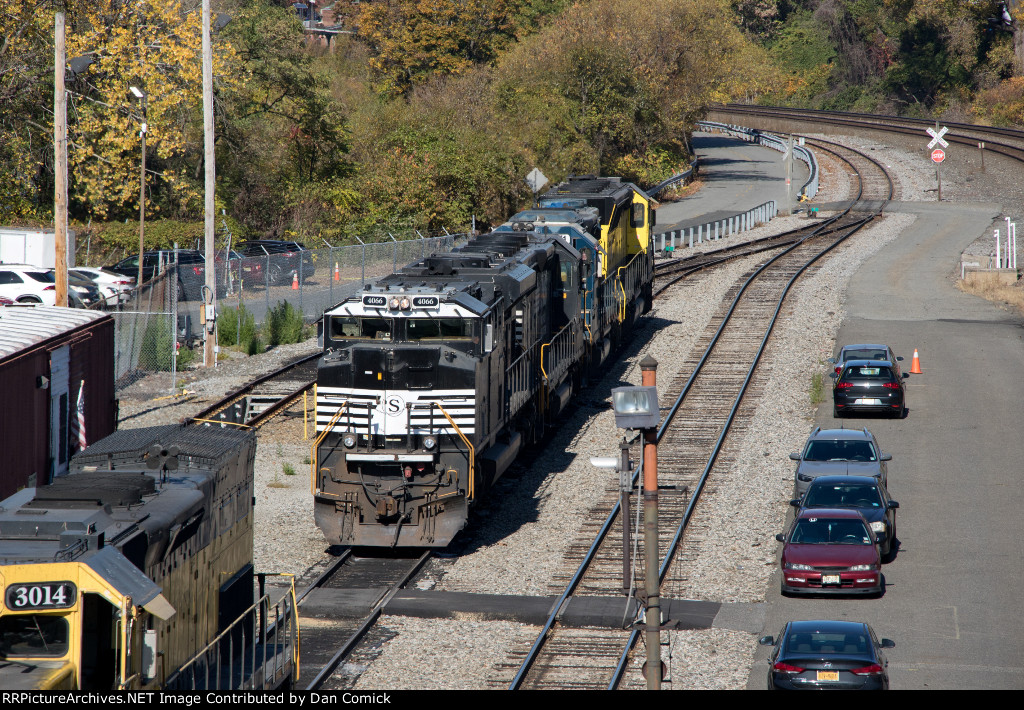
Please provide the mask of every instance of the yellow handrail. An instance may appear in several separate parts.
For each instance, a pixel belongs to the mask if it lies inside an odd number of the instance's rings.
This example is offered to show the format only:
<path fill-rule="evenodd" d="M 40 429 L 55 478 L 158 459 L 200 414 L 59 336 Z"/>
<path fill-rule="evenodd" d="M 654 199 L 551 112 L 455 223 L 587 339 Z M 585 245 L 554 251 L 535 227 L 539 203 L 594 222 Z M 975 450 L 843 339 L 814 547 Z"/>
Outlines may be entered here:
<path fill-rule="evenodd" d="M 251 425 L 246 424 L 242 423 L 237 423 L 228 421 L 208 419 L 202 418 L 195 418 L 191 421 L 198 422 L 209 423 L 214 424 L 229 425 L 238 427 L 243 428 L 251 428 Z"/>
<path fill-rule="evenodd" d="M 473 500 L 475 493 L 475 450 L 472 444 L 445 409 L 437 402 L 431 402 L 431 404 L 436 406 L 442 413 L 456 432 L 467 446 L 469 453 L 469 479 L 467 500 Z"/>
<path fill-rule="evenodd" d="M 337 412 L 332 418 L 325 429 L 314 441 L 311 447 L 311 452 L 310 456 L 311 464 L 311 494 L 315 496 L 317 492 L 316 485 L 316 476 L 318 469 L 318 454 L 317 450 L 319 445 L 329 432 L 333 430 L 334 425 L 348 406 L 349 402 L 346 401 L 342 403 Z"/>
<path fill-rule="evenodd" d="M 622 298 L 619 305 L 619 322 L 621 323 L 625 321 L 625 316 L 627 296 L 626 295 L 621 274 L 622 271 L 628 267 L 628 266 L 619 267 L 616 274 L 616 282 L 622 294 Z"/>

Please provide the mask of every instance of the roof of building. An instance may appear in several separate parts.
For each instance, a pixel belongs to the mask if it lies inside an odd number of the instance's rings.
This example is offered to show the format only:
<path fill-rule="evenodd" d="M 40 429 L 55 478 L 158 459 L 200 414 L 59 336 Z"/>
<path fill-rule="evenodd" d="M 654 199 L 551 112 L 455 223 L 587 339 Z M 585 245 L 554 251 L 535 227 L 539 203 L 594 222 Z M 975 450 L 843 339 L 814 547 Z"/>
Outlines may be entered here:
<path fill-rule="evenodd" d="M 0 360 L 47 340 L 89 325 L 98 320 L 109 317 L 107 313 L 80 309 L 39 305 L 17 305 L 0 307 Z"/>

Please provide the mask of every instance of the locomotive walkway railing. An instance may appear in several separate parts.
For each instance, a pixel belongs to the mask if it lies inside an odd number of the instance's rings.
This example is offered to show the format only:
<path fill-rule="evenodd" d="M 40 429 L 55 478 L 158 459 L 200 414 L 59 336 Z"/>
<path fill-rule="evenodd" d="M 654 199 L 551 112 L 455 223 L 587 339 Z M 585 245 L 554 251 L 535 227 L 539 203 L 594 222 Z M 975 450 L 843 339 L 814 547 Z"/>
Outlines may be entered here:
<path fill-rule="evenodd" d="M 541 345 L 540 356 L 541 373 L 545 386 L 561 382 L 572 363 L 577 359 L 577 350 L 575 346 L 577 341 L 576 320 L 565 325 L 550 341 Z"/>
<path fill-rule="evenodd" d="M 529 400 L 534 389 L 535 374 L 532 365 L 532 349 L 525 351 L 506 368 L 506 381 L 508 385 L 508 415 L 512 416 Z"/>
<path fill-rule="evenodd" d="M 342 415 L 348 408 L 348 402 L 343 402 L 330 420 L 325 428 L 315 439 L 311 447 L 310 457 L 311 469 L 311 492 L 314 496 L 318 494 L 319 490 L 316 483 L 319 464 L 318 460 L 319 446 L 325 438 L 333 429 L 335 425 Z"/>
<path fill-rule="evenodd" d="M 173 690 L 255 690 L 276 688 L 290 676 L 297 678 L 299 669 L 299 634 L 297 608 L 293 578 L 289 590 L 278 602 L 271 602 L 269 595 L 264 595 L 177 672 L 167 679 L 166 688 Z"/>
<path fill-rule="evenodd" d="M 617 269 L 617 281 L 621 293 L 615 295 L 618 301 L 619 321 L 624 323 L 626 316 L 627 303 L 631 302 L 631 296 L 639 291 L 640 285 L 649 279 L 649 264 L 644 253 L 640 252 L 636 254 L 628 264 Z"/>

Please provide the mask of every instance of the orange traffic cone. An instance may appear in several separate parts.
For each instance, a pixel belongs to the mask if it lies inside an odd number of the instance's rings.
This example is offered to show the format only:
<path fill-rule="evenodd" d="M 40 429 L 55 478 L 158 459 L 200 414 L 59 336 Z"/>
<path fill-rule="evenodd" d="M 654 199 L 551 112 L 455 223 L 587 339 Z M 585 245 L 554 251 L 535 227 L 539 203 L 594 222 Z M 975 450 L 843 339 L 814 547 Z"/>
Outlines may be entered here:
<path fill-rule="evenodd" d="M 293 272 L 293 280 L 291 288 L 293 290 L 299 290 L 298 276 L 296 271 L 294 274 Z"/>
<path fill-rule="evenodd" d="M 335 266 L 334 275 L 334 281 L 340 281 L 340 275 L 338 263 L 336 262 Z"/>
<path fill-rule="evenodd" d="M 923 374 L 921 369 L 918 352 L 915 348 L 913 356 L 912 363 L 910 371 L 911 374 Z"/>

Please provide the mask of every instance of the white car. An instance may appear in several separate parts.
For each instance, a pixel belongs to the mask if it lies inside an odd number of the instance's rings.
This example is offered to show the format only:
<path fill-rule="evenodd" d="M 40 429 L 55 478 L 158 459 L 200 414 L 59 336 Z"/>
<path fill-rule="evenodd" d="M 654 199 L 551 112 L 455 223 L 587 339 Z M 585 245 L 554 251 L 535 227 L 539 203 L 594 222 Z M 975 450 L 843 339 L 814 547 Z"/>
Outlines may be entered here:
<path fill-rule="evenodd" d="M 135 278 L 130 277 L 101 268 L 91 267 L 76 267 L 69 270 L 70 273 L 79 275 L 92 281 L 100 290 L 107 307 L 114 307 L 128 300 L 135 286 Z"/>
<path fill-rule="evenodd" d="M 40 303 L 51 306 L 56 305 L 56 294 L 55 281 L 52 271 L 39 267 L 16 264 L 0 264 L 0 295 L 18 303 Z"/>

